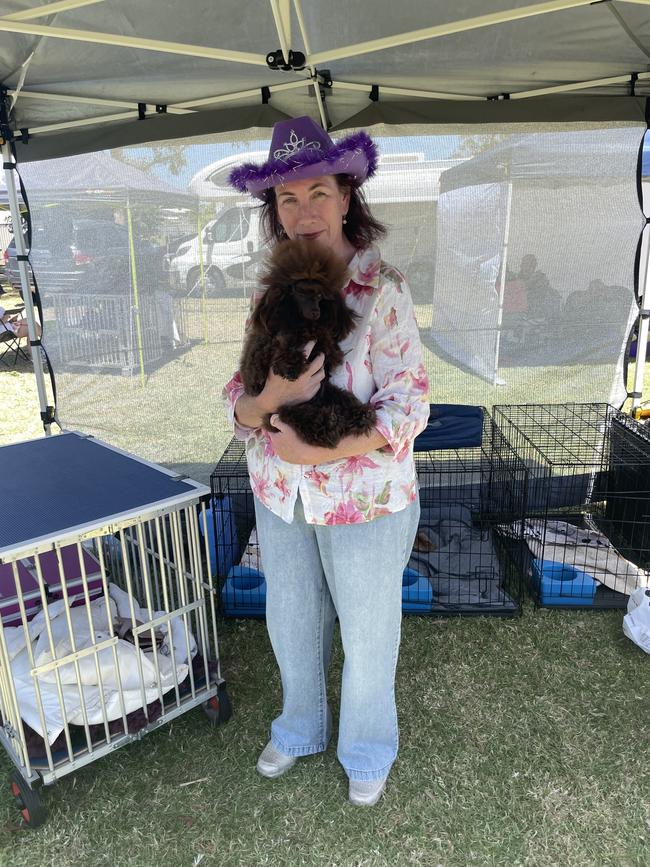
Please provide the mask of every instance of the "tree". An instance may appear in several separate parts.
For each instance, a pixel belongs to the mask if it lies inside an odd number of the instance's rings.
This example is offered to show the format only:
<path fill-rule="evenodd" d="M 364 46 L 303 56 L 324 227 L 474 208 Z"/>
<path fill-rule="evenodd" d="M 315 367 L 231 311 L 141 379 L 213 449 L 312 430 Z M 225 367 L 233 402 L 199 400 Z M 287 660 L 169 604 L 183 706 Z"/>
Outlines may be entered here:
<path fill-rule="evenodd" d="M 472 157 L 490 149 L 509 137 L 504 134 L 488 134 L 484 135 L 462 136 L 460 143 L 452 157 Z"/>
<path fill-rule="evenodd" d="M 186 167 L 186 159 L 183 145 L 148 145 L 148 146 L 135 148 L 131 147 L 117 148 L 110 151 L 112 157 L 145 172 L 158 165 L 164 165 L 171 174 L 178 175 Z"/>

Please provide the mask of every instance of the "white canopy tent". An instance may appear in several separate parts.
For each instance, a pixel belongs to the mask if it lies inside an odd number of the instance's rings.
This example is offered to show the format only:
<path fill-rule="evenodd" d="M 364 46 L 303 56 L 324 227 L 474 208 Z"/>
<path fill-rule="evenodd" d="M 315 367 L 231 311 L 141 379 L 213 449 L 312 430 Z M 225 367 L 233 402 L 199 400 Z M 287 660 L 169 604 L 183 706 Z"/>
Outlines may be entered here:
<path fill-rule="evenodd" d="M 568 131 L 580 125 L 647 128 L 650 86 L 650 0 L 520 2 L 516 0 L 459 0 L 455 3 L 379 2 L 304 4 L 297 0 L 252 0 L 248 2 L 192 0 L 161 5 L 153 0 L 63 0 L 35 5 L 35 0 L 3 0 L 0 10 L 0 80 L 3 84 L 3 152 L 9 195 L 15 199 L 14 222 L 18 223 L 13 164 L 120 147 L 246 130 L 250 139 L 267 139 L 273 122 L 285 115 L 311 114 L 332 130 L 363 126 L 398 135 L 434 128 L 497 136 L 504 126 L 532 133 L 561 123 Z M 648 319 L 640 314 L 639 356 L 645 349 Z M 45 396 L 37 352 L 35 362 L 43 413 Z M 24 287 L 28 285 L 26 262 L 21 263 Z M 26 304 L 33 332 L 33 314 Z"/>

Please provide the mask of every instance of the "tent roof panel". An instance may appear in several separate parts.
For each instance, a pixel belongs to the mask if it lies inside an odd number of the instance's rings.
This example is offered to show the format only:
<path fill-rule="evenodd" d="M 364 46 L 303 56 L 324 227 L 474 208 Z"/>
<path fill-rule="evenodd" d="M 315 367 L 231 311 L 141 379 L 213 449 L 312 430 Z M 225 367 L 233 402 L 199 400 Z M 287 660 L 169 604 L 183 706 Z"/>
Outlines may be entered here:
<path fill-rule="evenodd" d="M 163 15 L 158 0 L 108 0 L 19 25 L 41 31 L 35 34 L 11 32 L 0 18 L 0 80 L 10 89 L 18 86 L 23 69 L 25 90 L 129 101 L 133 104 L 133 119 L 99 123 L 93 131 L 75 129 L 35 134 L 28 148 L 21 148 L 22 159 L 36 159 L 95 148 L 194 134 L 247 128 L 261 95 L 235 97 L 212 115 L 212 105 L 201 106 L 195 113 L 203 119 L 179 126 L 176 119 L 137 121 L 136 103 L 168 105 L 251 90 L 308 77 L 309 72 L 268 70 L 264 56 L 281 45 L 269 0 L 250 0 L 243 15 L 240 0 L 194 0 L 165 4 Z M 341 127 L 357 122 L 368 101 L 368 93 L 335 87 L 337 80 L 454 94 L 464 94 L 488 98 L 500 94 L 621 75 L 646 70 L 650 56 L 650 6 L 621 2 L 591 4 L 372 51 L 340 49 L 377 38 L 398 37 L 404 33 L 536 5 L 535 0 L 458 0 L 453 4 L 424 4 L 419 0 L 404 0 L 399 4 L 381 0 L 351 4 L 346 0 L 330 0 L 327 6 L 304 3 L 303 14 L 310 51 L 330 57 L 318 66 L 328 68 L 335 82 L 326 99 L 332 123 Z M 18 95 L 12 119 L 15 128 L 37 129 L 45 125 L 83 121 L 117 113 L 115 109 L 74 102 L 45 102 Z M 187 54 L 49 37 L 47 27 L 112 34 L 123 39 L 143 39 L 187 45 Z M 315 98 L 305 89 L 272 96 L 271 103 L 279 113 L 319 115 Z M 191 56 L 191 46 L 244 53 L 251 63 Z M 303 49 L 305 44 L 292 6 L 291 48 Z M 33 0 L 9 0 L 7 13 L 33 8 Z M 545 109 L 533 98 L 528 116 L 546 120 Z M 595 91 L 624 96 L 626 85 L 615 84 Z M 472 122 L 476 102 L 464 105 L 463 122 Z M 637 93 L 650 92 L 650 84 L 639 82 Z M 404 103 L 404 98 L 391 97 L 391 102 Z"/>

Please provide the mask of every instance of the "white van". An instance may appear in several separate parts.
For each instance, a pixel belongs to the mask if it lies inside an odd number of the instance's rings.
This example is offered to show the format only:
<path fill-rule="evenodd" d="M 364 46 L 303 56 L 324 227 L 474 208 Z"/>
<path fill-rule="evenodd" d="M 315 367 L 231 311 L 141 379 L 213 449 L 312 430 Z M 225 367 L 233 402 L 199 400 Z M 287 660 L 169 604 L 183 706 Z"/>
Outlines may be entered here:
<path fill-rule="evenodd" d="M 202 251 L 197 236 L 183 243 L 169 260 L 168 269 L 172 288 L 180 293 L 191 297 L 200 295 L 203 291 L 202 274 L 205 281 L 206 294 L 216 294 L 230 283 L 243 284 L 253 281 L 264 253 L 259 224 L 259 205 L 249 202 L 223 206 L 217 217 L 206 224 L 201 233 Z"/>

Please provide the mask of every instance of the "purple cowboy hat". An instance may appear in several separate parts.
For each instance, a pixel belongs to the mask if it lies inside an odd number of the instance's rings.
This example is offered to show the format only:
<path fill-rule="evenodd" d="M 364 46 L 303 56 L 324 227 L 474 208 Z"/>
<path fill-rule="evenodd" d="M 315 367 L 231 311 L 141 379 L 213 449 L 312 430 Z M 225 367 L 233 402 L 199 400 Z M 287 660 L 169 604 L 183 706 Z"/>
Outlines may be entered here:
<path fill-rule="evenodd" d="M 244 163 L 229 174 L 229 183 L 240 192 L 247 192 L 261 199 L 264 190 L 292 180 L 342 173 L 353 176 L 359 185 L 375 173 L 378 159 L 377 148 L 371 138 L 363 131 L 353 134 L 334 143 L 326 132 L 311 118 L 306 116 L 275 123 L 268 159 L 264 164 Z"/>

